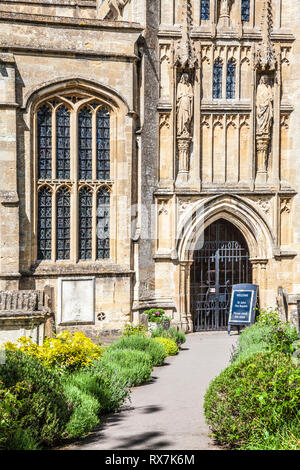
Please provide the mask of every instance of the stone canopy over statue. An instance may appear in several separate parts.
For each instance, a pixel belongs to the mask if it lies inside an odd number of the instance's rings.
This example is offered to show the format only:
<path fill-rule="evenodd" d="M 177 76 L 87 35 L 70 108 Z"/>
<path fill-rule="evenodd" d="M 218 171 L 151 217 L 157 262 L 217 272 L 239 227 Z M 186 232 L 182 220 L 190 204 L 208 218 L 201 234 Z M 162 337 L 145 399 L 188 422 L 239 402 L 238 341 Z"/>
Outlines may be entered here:
<path fill-rule="evenodd" d="M 263 75 L 260 80 L 257 90 L 256 106 L 257 112 L 256 111 L 257 119 L 257 127 L 256 131 L 257 135 L 266 135 L 270 136 L 273 118 L 273 94 L 272 89 L 270 85 L 268 76 Z"/>
<path fill-rule="evenodd" d="M 193 116 L 193 88 L 189 80 L 189 76 L 187 73 L 183 73 L 180 81 L 178 85 L 177 94 L 177 137 L 191 137 L 191 124 Z"/>

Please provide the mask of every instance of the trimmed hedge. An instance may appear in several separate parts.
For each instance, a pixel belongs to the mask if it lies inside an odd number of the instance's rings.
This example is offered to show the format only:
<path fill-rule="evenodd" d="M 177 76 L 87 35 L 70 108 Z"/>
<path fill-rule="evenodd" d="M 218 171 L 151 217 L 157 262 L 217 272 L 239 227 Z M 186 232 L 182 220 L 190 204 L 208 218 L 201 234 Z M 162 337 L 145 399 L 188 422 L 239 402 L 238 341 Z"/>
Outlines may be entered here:
<path fill-rule="evenodd" d="M 151 379 L 152 365 L 151 357 L 147 352 L 131 349 L 109 349 L 104 355 L 99 363 L 105 373 L 110 377 L 116 375 L 122 378 L 129 387 L 141 384 L 150 380 Z"/>
<path fill-rule="evenodd" d="M 154 340 L 143 335 L 137 335 L 135 336 L 124 337 L 119 340 L 111 345 L 109 349 L 110 351 L 118 349 L 129 349 L 142 351 L 147 353 L 151 357 L 152 365 L 154 366 L 158 366 L 163 364 L 165 358 L 167 357 L 164 346 L 154 341 Z"/>
<path fill-rule="evenodd" d="M 288 355 L 278 352 L 261 352 L 237 361 L 222 372 L 210 385 L 205 396 L 204 408 L 207 421 L 219 443 L 233 447 L 241 448 L 253 440 L 263 440 L 266 434 L 275 435 L 290 422 L 294 422 L 299 418 L 300 400 L 300 371 Z"/>
<path fill-rule="evenodd" d="M 181 346 L 182 344 L 186 342 L 186 338 L 185 334 L 181 331 L 174 328 L 170 328 L 167 330 L 160 326 L 159 326 L 154 330 L 152 330 L 151 334 L 152 338 L 161 337 L 165 338 L 170 339 L 176 342 L 177 346 Z"/>
<path fill-rule="evenodd" d="M 165 347 L 165 351 L 168 357 L 169 356 L 173 356 L 177 354 L 179 350 L 178 346 L 177 346 L 176 342 L 170 339 L 162 337 L 157 337 L 153 340 L 161 344 Z"/>

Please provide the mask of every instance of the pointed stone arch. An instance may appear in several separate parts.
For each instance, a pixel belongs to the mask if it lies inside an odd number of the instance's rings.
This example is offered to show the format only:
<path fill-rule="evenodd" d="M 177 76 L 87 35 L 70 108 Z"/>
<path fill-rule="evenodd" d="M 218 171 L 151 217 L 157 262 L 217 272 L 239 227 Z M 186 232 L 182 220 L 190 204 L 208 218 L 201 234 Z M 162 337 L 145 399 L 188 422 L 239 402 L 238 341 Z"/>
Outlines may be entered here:
<path fill-rule="evenodd" d="M 250 254 L 252 259 L 272 259 L 275 245 L 275 239 L 267 222 L 261 216 L 257 209 L 250 203 L 239 197 L 231 195 L 223 195 L 214 197 L 207 201 L 200 201 L 191 207 L 179 227 L 180 236 L 178 242 L 177 248 L 180 262 L 191 261 L 195 246 L 200 236 L 209 225 L 221 218 L 226 220 L 238 228 L 243 235 L 248 245 Z"/>

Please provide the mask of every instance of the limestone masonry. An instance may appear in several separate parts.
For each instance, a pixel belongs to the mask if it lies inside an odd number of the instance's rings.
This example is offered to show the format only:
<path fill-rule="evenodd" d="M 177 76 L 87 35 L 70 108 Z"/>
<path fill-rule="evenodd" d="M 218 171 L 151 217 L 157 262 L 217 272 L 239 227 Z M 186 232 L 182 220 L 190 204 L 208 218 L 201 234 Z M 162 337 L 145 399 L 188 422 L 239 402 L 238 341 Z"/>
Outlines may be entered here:
<path fill-rule="evenodd" d="M 250 282 L 258 285 L 260 307 L 279 305 L 282 313 L 292 315 L 300 298 L 300 173 L 299 169 L 300 129 L 300 6 L 297 0 L 3 0 L 0 4 L 0 341 L 34 333 L 37 342 L 51 331 L 51 313 L 56 329 L 82 330 L 92 337 L 120 330 L 128 321 L 138 321 L 139 314 L 149 308 L 164 308 L 173 325 L 188 331 L 226 328 L 231 287 L 235 284 Z"/>

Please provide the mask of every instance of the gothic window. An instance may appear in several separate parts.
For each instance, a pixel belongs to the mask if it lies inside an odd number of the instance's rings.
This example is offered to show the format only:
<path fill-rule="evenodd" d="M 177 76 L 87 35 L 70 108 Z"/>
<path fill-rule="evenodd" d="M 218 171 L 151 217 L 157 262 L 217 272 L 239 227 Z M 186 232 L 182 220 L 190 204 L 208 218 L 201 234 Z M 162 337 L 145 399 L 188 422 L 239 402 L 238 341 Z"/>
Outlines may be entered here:
<path fill-rule="evenodd" d="M 235 97 L 235 64 L 233 60 L 230 60 L 227 65 L 227 70 L 226 89 L 226 98 L 229 99 L 234 99 Z"/>
<path fill-rule="evenodd" d="M 201 20 L 209 20 L 210 16 L 210 0 L 201 0 Z"/>
<path fill-rule="evenodd" d="M 38 260 L 50 260 L 52 251 L 52 194 L 50 188 L 42 187 L 38 194 Z"/>
<path fill-rule="evenodd" d="M 213 97 L 214 99 L 218 99 L 222 98 L 222 70 L 223 66 L 222 61 L 218 60 L 214 63 L 213 74 Z"/>
<path fill-rule="evenodd" d="M 110 193 L 105 189 L 103 189 L 98 192 L 97 197 L 97 258 L 102 259 L 109 258 L 110 254 L 109 247 L 109 232 L 110 210 Z"/>
<path fill-rule="evenodd" d="M 110 179 L 110 116 L 108 112 L 103 108 L 97 112 L 97 125 L 96 123 L 97 129 L 97 177 L 99 180 L 106 179 Z"/>
<path fill-rule="evenodd" d="M 52 170 L 52 112 L 50 107 L 44 104 L 39 110 L 37 115 L 38 137 L 38 174 L 40 179 L 44 179 L 51 178 Z"/>
<path fill-rule="evenodd" d="M 70 259 L 70 197 L 70 193 L 67 188 L 63 188 L 58 191 L 57 195 L 56 210 L 56 225 L 57 229 L 56 236 L 57 246 L 56 244 L 57 254 L 57 260 L 66 260 Z"/>
<path fill-rule="evenodd" d="M 57 158 L 56 162 L 57 168 L 57 179 L 70 179 L 70 111 L 64 105 L 58 108 L 56 115 L 56 154 Z"/>
<path fill-rule="evenodd" d="M 250 16 L 250 0 L 242 0 L 241 7 L 241 18 L 243 22 L 249 22 Z"/>
<path fill-rule="evenodd" d="M 88 107 L 84 107 L 79 113 L 78 124 L 78 148 L 79 156 L 79 179 L 82 180 L 88 179 L 92 179 L 92 115 L 91 111 Z"/>
<path fill-rule="evenodd" d="M 87 188 L 83 188 L 80 192 L 79 199 L 79 259 L 92 259 L 92 220 L 93 202 L 92 200 L 93 196 L 91 191 Z"/>
<path fill-rule="evenodd" d="M 110 189 L 113 184 L 110 179 L 111 153 L 110 139 L 111 113 L 99 100 L 90 95 L 69 93 L 54 96 L 41 104 L 36 110 L 36 178 L 37 202 L 36 206 L 37 216 L 37 251 L 36 255 L 39 260 L 57 261 L 68 260 L 75 262 L 83 260 L 102 260 L 110 258 Z"/>

